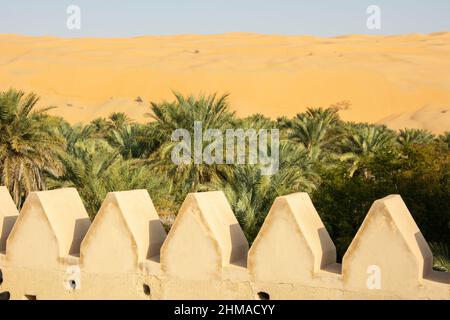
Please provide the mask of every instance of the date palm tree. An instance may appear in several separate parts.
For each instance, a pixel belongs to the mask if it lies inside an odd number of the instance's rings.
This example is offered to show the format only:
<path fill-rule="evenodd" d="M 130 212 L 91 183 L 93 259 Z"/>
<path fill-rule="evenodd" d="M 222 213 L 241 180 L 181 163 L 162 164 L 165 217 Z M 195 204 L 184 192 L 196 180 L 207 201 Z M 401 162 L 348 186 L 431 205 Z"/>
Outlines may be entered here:
<path fill-rule="evenodd" d="M 325 109 L 321 108 L 314 109 L 312 108 L 308 108 L 306 113 L 299 114 L 289 123 L 290 129 L 289 139 L 293 141 L 301 143 L 309 152 L 311 158 L 316 159 L 320 158 L 321 151 L 340 138 L 341 134 L 340 135 L 338 124 L 340 120 L 338 114 L 339 109 L 335 108 L 329 108 Z"/>
<path fill-rule="evenodd" d="M 124 125 L 115 129 L 105 138 L 108 142 L 114 149 L 118 150 L 124 159 L 128 159 L 139 158 L 144 154 L 145 150 L 144 142 L 145 138 L 145 134 L 144 133 L 145 127 L 137 124 L 127 124 L 129 125 Z"/>
<path fill-rule="evenodd" d="M 96 118 L 89 123 L 89 126 L 93 136 L 97 138 L 103 138 L 108 135 L 111 129 L 111 123 L 105 118 Z"/>
<path fill-rule="evenodd" d="M 430 132 L 425 130 L 415 129 L 403 129 L 405 130 L 400 130 L 400 132 L 397 138 L 397 142 L 402 146 L 405 147 L 410 146 L 416 144 L 424 144 L 432 142 L 434 138 L 433 134 Z"/>
<path fill-rule="evenodd" d="M 58 155 L 63 151 L 64 140 L 49 124 L 49 119 L 44 113 L 50 108 L 34 110 L 39 99 L 33 92 L 27 95 L 23 92 L 12 89 L 0 94 L 0 161 L 1 183 L 8 188 L 16 204 L 20 206 L 28 193 L 32 191 L 46 189 L 44 175 L 47 171 L 56 176 L 62 174 L 62 167 Z"/>
<path fill-rule="evenodd" d="M 159 149 L 148 158 L 147 163 L 162 172 L 166 173 L 173 179 L 179 181 L 181 190 L 180 196 L 183 197 L 186 192 L 196 191 L 204 185 L 214 180 L 221 179 L 229 169 L 229 166 L 220 164 L 216 165 L 198 164 L 194 164 L 193 154 L 191 163 L 177 165 L 172 162 L 171 155 L 172 150 L 179 143 L 171 141 L 171 137 L 174 130 L 180 129 L 184 129 L 190 132 L 192 140 L 194 136 L 194 122 L 201 121 L 203 132 L 208 129 L 217 129 L 222 131 L 231 127 L 235 120 L 234 113 L 230 111 L 228 101 L 228 95 L 224 95 L 219 97 L 215 95 L 194 97 L 194 96 L 185 97 L 175 92 L 175 101 L 171 102 L 151 103 L 152 107 L 152 111 L 149 115 L 156 121 L 154 129 L 162 135 L 164 141 Z M 202 151 L 210 142 L 204 141 Z"/>
<path fill-rule="evenodd" d="M 48 176 L 48 188 L 75 187 L 78 191 L 91 218 L 93 218 L 99 209 L 102 202 L 108 192 L 117 191 L 123 191 L 137 189 L 147 189 L 156 205 L 163 203 L 165 210 L 170 210 L 173 205 L 174 201 L 168 201 L 171 197 L 170 184 L 167 178 L 155 174 L 147 167 L 137 165 L 133 160 L 125 161 L 117 150 L 112 149 L 104 140 L 91 140 L 89 141 L 79 142 L 76 146 L 60 158 L 64 168 L 64 173 L 59 176 Z"/>
<path fill-rule="evenodd" d="M 447 144 L 447 145 L 450 150 L 450 132 L 445 132 L 444 134 L 440 135 L 438 139 L 440 139 L 438 140 L 444 143 Z"/>
<path fill-rule="evenodd" d="M 71 126 L 68 122 L 63 122 L 57 127 L 60 133 L 65 139 L 66 153 L 70 154 L 74 154 L 77 146 L 86 144 L 87 141 L 95 140 L 96 138 L 93 137 L 94 131 L 94 127 L 87 125 L 78 124 Z"/>
<path fill-rule="evenodd" d="M 393 150 L 392 146 L 395 140 L 395 133 L 383 126 L 362 125 L 358 127 L 343 140 L 342 147 L 344 153 L 340 156 L 340 160 L 350 164 L 348 171 L 350 178 L 359 170 L 363 171 L 364 176 L 368 177 L 369 173 L 364 167 L 365 163 L 373 157 L 377 153 L 381 151 Z"/>
<path fill-rule="evenodd" d="M 126 115 L 125 113 L 121 112 L 113 112 L 109 117 L 110 126 L 115 129 L 119 129 L 127 125 L 129 125 L 133 123 L 133 120 Z"/>
<path fill-rule="evenodd" d="M 257 131 L 262 129 L 265 130 L 269 130 L 273 128 L 276 128 L 277 126 L 276 122 L 275 122 L 261 114 L 255 114 L 248 117 L 242 119 L 238 119 L 236 125 L 238 127 L 244 129 L 253 129 Z"/>
<path fill-rule="evenodd" d="M 309 158 L 307 150 L 297 144 L 289 142 L 282 142 L 280 146 L 280 167 L 278 172 L 272 175 L 262 175 L 261 168 L 259 165 L 235 165 L 229 177 L 215 183 L 211 184 L 209 190 L 222 190 L 224 191 L 245 234 L 250 243 L 254 240 L 266 217 L 276 197 L 296 192 L 310 192 L 317 187 L 319 180 L 318 176 L 314 170 L 311 159 Z"/>

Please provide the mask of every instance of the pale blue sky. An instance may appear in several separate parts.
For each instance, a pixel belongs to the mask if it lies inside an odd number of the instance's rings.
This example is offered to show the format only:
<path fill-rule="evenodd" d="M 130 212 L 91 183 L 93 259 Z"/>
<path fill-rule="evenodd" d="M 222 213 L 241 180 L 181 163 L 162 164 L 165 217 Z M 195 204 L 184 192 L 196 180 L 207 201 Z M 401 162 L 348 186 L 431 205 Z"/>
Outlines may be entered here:
<path fill-rule="evenodd" d="M 378 34 L 427 33 L 441 31 L 450 31 L 450 0 L 291 0 L 114 0 L 41 0 L 37 1 L 23 0 L 0 0 L 0 33 L 9 33 L 35 35 L 51 35 L 69 37 L 122 37 L 127 36 L 181 34 L 189 33 L 204 34 L 211 34 L 229 32 L 253 32 L 269 34 L 289 34 L 331 36 L 349 34 Z M 82 14 L 82 30 L 67 30 L 66 25 L 66 7 L 72 3 L 80 6 Z M 370 5 L 378 5 L 382 10 L 382 29 L 378 31 L 368 30 L 366 26 L 367 15 L 366 8 Z"/>

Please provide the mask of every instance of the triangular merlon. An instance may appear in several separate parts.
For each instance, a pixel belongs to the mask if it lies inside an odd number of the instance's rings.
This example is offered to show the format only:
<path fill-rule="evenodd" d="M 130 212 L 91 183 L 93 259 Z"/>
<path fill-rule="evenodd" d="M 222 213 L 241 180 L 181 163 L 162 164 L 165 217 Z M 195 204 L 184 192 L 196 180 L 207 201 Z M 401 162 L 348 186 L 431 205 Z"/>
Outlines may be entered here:
<path fill-rule="evenodd" d="M 80 197 L 76 189 L 72 188 L 65 188 L 56 190 L 35 192 L 31 192 L 28 196 L 21 210 L 17 221 L 12 230 L 8 240 L 8 244 L 12 241 L 21 241 L 21 239 L 16 239 L 16 233 L 19 233 L 23 223 L 28 223 L 26 217 L 30 214 L 38 214 L 33 218 L 40 220 L 40 222 L 49 226 L 48 232 L 54 233 L 48 236 L 56 238 L 59 253 L 59 257 L 63 258 L 69 255 L 79 255 L 80 244 L 90 225 L 90 220 Z M 24 233 L 20 237 L 29 237 L 27 236 L 39 237 L 39 235 L 32 235 Z"/>
<path fill-rule="evenodd" d="M 241 229 L 223 192 L 190 193 L 185 200 L 161 250 L 161 257 L 162 269 L 171 274 L 186 278 L 197 278 L 206 273 L 209 277 L 217 278 L 222 276 L 222 268 L 230 264 L 245 262 L 247 257 L 248 243 Z"/>
<path fill-rule="evenodd" d="M 94 246 L 93 250 L 99 250 L 99 254 L 108 250 L 116 251 L 115 247 L 120 238 L 124 236 L 129 237 L 130 250 L 134 251 L 134 259 L 138 264 L 151 257 L 158 256 L 161 247 L 166 237 L 166 233 L 160 220 L 149 194 L 146 190 L 133 190 L 135 191 L 114 192 L 108 193 L 82 244 L 81 257 L 83 262 L 88 251 Z M 102 239 L 103 246 L 98 246 L 98 239 L 103 237 L 107 239 Z M 125 234 L 120 234 L 120 230 L 126 230 Z M 89 254 L 96 255 L 95 251 Z"/>
<path fill-rule="evenodd" d="M 254 278 L 261 280 L 273 279 L 277 277 L 283 280 L 301 281 L 312 276 L 326 266 L 336 262 L 336 249 L 311 200 L 307 193 L 297 193 L 292 195 L 277 197 L 258 235 L 249 252 L 249 268 Z"/>
<path fill-rule="evenodd" d="M 399 195 L 392 195 L 383 199 L 375 201 L 344 256 L 343 261 L 343 271 L 344 281 L 350 286 L 365 287 L 368 273 L 372 270 L 379 270 L 381 285 L 385 288 L 395 287 L 398 280 L 412 286 L 422 282 L 424 277 L 431 272 L 433 258 L 432 253 L 427 243 L 402 199 Z"/>

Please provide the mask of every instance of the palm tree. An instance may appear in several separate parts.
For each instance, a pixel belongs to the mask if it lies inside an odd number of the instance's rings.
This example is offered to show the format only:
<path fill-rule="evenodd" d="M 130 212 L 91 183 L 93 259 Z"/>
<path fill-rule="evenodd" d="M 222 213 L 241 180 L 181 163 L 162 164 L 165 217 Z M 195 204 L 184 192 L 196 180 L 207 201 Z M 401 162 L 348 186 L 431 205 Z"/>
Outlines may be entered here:
<path fill-rule="evenodd" d="M 433 134 L 430 132 L 425 130 L 415 129 L 403 129 L 405 130 L 400 130 L 400 132 L 397 138 L 397 142 L 402 146 L 405 147 L 410 146 L 416 144 L 424 144 L 432 142 L 434 138 Z"/>
<path fill-rule="evenodd" d="M 363 168 L 369 159 L 370 160 L 373 156 L 379 152 L 388 150 L 393 144 L 395 136 L 392 131 L 383 126 L 376 126 L 365 125 L 360 126 L 346 137 L 343 142 L 342 147 L 344 152 L 340 157 L 340 161 L 350 162 L 349 175 L 351 178 L 357 170 L 362 170 L 365 177 L 368 178 L 369 172 Z"/>
<path fill-rule="evenodd" d="M 135 161 L 124 161 L 118 151 L 112 150 L 106 142 L 101 140 L 80 142 L 71 151 L 64 155 L 61 159 L 64 169 L 64 173 L 59 176 L 48 176 L 48 185 L 50 188 L 75 187 L 79 193 L 91 218 L 93 218 L 99 209 L 102 202 L 108 192 L 117 191 L 123 191 L 137 189 L 147 189 L 152 197 L 156 205 L 163 203 L 165 211 L 171 211 L 174 207 L 174 201 L 168 201 L 171 197 L 170 183 L 167 178 L 150 171 L 148 167 L 139 166 Z"/>
<path fill-rule="evenodd" d="M 83 200 L 89 214 L 92 218 L 98 209 L 107 192 L 105 185 L 105 181 L 109 178 L 108 176 L 110 167 L 119 160 L 119 156 L 117 152 L 109 152 L 105 150 L 101 151 L 87 144 L 80 144 L 69 153 L 60 158 L 64 167 L 64 171 L 63 175 L 55 177 L 50 175 L 48 180 L 48 184 L 51 189 L 66 187 L 75 187 Z"/>
<path fill-rule="evenodd" d="M 33 111 L 39 99 L 35 94 L 31 93 L 26 96 L 24 92 L 11 89 L 0 93 L 0 159 L 1 183 L 8 188 L 16 204 L 20 206 L 28 193 L 32 191 L 46 189 L 44 175 L 47 171 L 56 176 L 62 174 L 62 167 L 58 155 L 62 152 L 64 144 L 62 137 L 55 132 L 51 127 L 45 113 L 49 108 Z"/>
<path fill-rule="evenodd" d="M 241 226 L 248 240 L 252 242 L 256 236 L 267 214 L 274 196 L 269 191 L 271 185 L 269 176 L 263 176 L 257 166 L 248 166 L 235 166 L 232 176 L 229 180 L 216 183 L 212 188 L 224 191 L 237 219 Z"/>
<path fill-rule="evenodd" d="M 237 120 L 236 126 L 243 129 L 253 129 L 257 131 L 263 129 L 267 130 L 269 129 L 276 128 L 276 123 L 269 118 L 268 118 L 261 114 L 255 114 L 248 117 L 241 119 Z"/>
<path fill-rule="evenodd" d="M 197 98 L 193 96 L 184 97 L 181 94 L 175 93 L 176 100 L 172 102 L 152 103 L 152 112 L 150 116 L 157 121 L 154 129 L 164 136 L 164 141 L 158 151 L 151 155 L 147 162 L 159 170 L 168 174 L 171 178 L 180 182 L 181 191 L 180 196 L 184 196 L 186 192 L 199 190 L 202 186 L 214 180 L 217 180 L 224 176 L 229 169 L 227 165 L 218 164 L 214 165 L 200 164 L 194 164 L 193 154 L 190 163 L 179 165 L 174 164 L 171 159 L 171 154 L 173 149 L 178 143 L 170 140 L 174 130 L 180 129 L 184 129 L 190 132 L 191 137 L 194 137 L 194 123 L 199 121 L 201 122 L 203 131 L 210 129 L 224 130 L 231 127 L 234 121 L 234 113 L 229 110 L 228 100 L 228 95 L 224 95 L 218 98 L 215 94 L 207 97 L 201 96 Z M 203 141 L 202 150 L 211 142 Z"/>
<path fill-rule="evenodd" d="M 113 130 L 106 138 L 111 147 L 118 151 L 124 159 L 128 159 L 139 158 L 144 154 L 145 150 L 144 143 L 145 136 L 143 135 L 144 131 L 144 127 L 140 125 L 134 124 L 132 125 L 125 125 Z"/>
<path fill-rule="evenodd" d="M 445 132 L 444 134 L 440 135 L 438 139 L 440 139 L 438 140 L 444 143 L 447 144 L 448 148 L 450 148 L 450 132 Z"/>
<path fill-rule="evenodd" d="M 129 125 L 133 123 L 133 120 L 128 117 L 125 113 L 121 112 L 113 112 L 109 117 L 110 126 L 114 129 L 120 129 L 127 125 Z"/>
<path fill-rule="evenodd" d="M 306 115 L 311 118 L 316 119 L 320 119 L 329 124 L 335 124 L 340 121 L 339 120 L 339 115 L 338 113 L 340 109 L 337 107 L 331 107 L 327 108 L 307 108 Z"/>
<path fill-rule="evenodd" d="M 99 138 L 103 138 L 108 135 L 111 129 L 111 122 L 104 118 L 99 118 L 92 120 L 89 125 L 90 126 L 90 130 L 92 130 L 92 135 L 95 137 Z"/>
<path fill-rule="evenodd" d="M 86 144 L 87 141 L 96 139 L 93 136 L 95 128 L 89 125 L 85 126 L 80 124 L 77 124 L 72 126 L 66 122 L 62 122 L 58 127 L 59 132 L 64 138 L 66 142 L 66 152 L 70 154 L 74 154 L 77 146 L 81 144 Z"/>
<path fill-rule="evenodd" d="M 333 142 L 340 138 L 341 134 L 337 125 L 339 123 L 338 108 L 332 108 L 324 109 L 320 108 L 316 109 L 308 108 L 307 113 L 298 114 L 290 124 L 291 126 L 289 137 L 292 141 L 301 143 L 309 152 L 311 158 L 318 159 L 322 150 L 328 146 Z"/>
<path fill-rule="evenodd" d="M 308 156 L 308 152 L 302 147 L 289 142 L 283 142 L 280 146 L 280 167 L 278 172 L 272 175 L 262 175 L 260 165 L 235 165 L 229 177 L 214 183 L 209 186 L 209 190 L 223 190 L 227 197 L 240 224 L 249 242 L 253 242 L 263 223 L 276 197 L 289 194 L 295 192 L 310 192 L 315 189 L 318 183 L 318 176 L 312 166 L 312 162 Z"/>
<path fill-rule="evenodd" d="M 150 117 L 157 121 L 158 129 L 166 132 L 170 136 L 174 130 L 182 128 L 193 131 L 194 125 L 194 121 L 202 121 L 204 129 L 212 128 L 217 129 L 222 129 L 229 126 L 230 123 L 234 121 L 234 112 L 230 112 L 228 101 L 228 95 L 226 94 L 218 98 L 216 94 L 208 96 L 202 96 L 197 97 L 191 96 L 185 97 L 178 93 L 174 93 L 176 100 L 172 102 L 151 103 L 152 113 L 149 114 Z"/>

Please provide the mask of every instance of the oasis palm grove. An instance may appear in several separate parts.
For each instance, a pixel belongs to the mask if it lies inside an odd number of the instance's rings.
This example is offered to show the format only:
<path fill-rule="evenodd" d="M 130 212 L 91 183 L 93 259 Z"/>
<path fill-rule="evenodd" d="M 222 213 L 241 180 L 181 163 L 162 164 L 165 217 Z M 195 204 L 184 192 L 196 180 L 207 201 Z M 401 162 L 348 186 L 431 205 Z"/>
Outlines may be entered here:
<path fill-rule="evenodd" d="M 338 255 L 342 256 L 374 200 L 393 193 L 401 194 L 426 239 L 431 243 L 435 256 L 435 269 L 449 271 L 450 221 L 450 132 L 437 136 L 425 130 L 406 129 L 396 132 L 383 125 L 343 121 L 339 115 L 342 103 L 326 108 L 310 108 L 292 118 L 282 117 L 275 120 L 259 114 L 240 119 L 231 110 L 227 95 L 186 96 L 176 93 L 173 101 L 152 102 L 147 123 L 136 123 L 124 113 L 113 113 L 107 118 L 99 118 L 89 123 L 71 125 L 62 118 L 48 115 L 48 108 L 35 108 L 39 98 L 34 94 L 11 89 L 0 93 L 0 158 L 1 184 L 8 188 L 19 209 L 30 191 L 69 187 L 77 188 L 92 220 L 108 192 L 135 189 L 147 189 L 168 230 L 181 204 L 188 193 L 215 190 L 224 191 L 249 242 L 253 241 L 276 197 L 299 191 L 309 193 L 337 247 Z M 202 130 L 215 129 L 225 133 L 227 129 L 279 130 L 279 169 L 274 175 L 262 175 L 260 163 L 233 164 L 187 161 L 177 164 L 172 161 L 172 152 L 177 145 L 171 138 L 174 130 L 183 129 L 194 137 L 194 123 L 202 121 Z M 201 145 L 203 152 L 208 145 L 203 141 Z"/>

